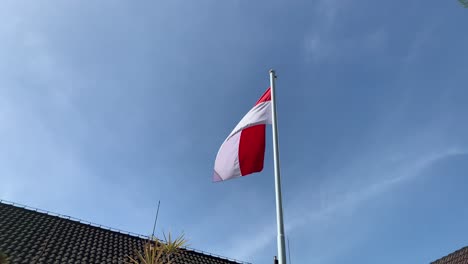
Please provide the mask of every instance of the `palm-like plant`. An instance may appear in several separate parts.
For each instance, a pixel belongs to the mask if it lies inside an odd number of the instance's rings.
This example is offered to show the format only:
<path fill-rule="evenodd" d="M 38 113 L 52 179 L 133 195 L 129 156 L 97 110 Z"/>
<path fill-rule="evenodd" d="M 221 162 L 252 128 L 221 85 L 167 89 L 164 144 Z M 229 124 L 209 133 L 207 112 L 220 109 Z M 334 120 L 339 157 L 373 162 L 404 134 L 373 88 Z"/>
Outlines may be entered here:
<path fill-rule="evenodd" d="M 9 263 L 8 258 L 3 252 L 0 252 L 0 264 L 7 264 Z"/>
<path fill-rule="evenodd" d="M 163 264 L 161 263 L 170 264 L 174 264 L 177 259 L 181 253 L 180 248 L 187 245 L 187 240 L 185 239 L 183 234 L 178 237 L 173 239 L 170 233 L 168 233 L 168 237 L 164 234 L 165 243 L 160 242 L 152 238 L 148 240 L 145 244 L 143 248 L 143 252 L 136 251 L 137 258 L 135 259 L 129 256 L 130 264 Z"/>

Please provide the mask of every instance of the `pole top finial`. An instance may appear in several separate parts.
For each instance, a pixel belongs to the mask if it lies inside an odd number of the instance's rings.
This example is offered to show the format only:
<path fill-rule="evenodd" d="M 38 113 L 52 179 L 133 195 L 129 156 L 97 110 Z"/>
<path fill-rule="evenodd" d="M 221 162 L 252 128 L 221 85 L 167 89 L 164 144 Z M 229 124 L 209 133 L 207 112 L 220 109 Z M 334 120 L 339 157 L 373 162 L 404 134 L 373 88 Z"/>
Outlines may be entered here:
<path fill-rule="evenodd" d="M 270 69 L 269 72 L 271 76 L 271 73 L 276 80 L 277 76 L 274 69 Z"/>

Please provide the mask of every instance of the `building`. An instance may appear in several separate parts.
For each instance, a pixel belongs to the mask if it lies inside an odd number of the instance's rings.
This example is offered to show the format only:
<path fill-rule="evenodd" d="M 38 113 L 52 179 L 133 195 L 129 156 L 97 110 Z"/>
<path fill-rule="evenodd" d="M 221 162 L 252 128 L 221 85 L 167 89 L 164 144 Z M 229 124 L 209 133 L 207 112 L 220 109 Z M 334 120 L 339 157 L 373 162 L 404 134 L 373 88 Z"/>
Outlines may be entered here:
<path fill-rule="evenodd" d="M 135 251 L 142 249 L 147 237 L 100 226 L 69 217 L 63 216 L 40 210 L 0 201 L 0 251 L 8 256 L 10 263 L 40 264 L 59 263 L 125 263 L 130 255 L 135 258 Z M 189 264 L 229 264 L 246 263 L 188 248 L 182 248 L 180 263 Z"/>
<path fill-rule="evenodd" d="M 464 247 L 454 252 L 435 261 L 430 264 L 468 264 L 468 247 Z"/>

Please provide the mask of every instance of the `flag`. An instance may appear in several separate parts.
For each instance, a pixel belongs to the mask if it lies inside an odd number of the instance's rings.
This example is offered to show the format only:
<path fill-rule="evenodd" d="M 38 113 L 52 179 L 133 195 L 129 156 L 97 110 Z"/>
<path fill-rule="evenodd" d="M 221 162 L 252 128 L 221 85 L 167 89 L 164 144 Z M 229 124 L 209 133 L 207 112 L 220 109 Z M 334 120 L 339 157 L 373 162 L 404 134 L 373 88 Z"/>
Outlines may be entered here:
<path fill-rule="evenodd" d="M 249 174 L 262 171 L 264 162 L 265 144 L 265 128 L 266 124 L 271 124 L 272 121 L 271 98 L 270 88 L 268 88 L 261 98 L 257 102 L 253 108 L 245 115 L 226 139 L 219 149 L 215 162 L 214 169 L 213 181 L 217 182 L 248 175 Z"/>

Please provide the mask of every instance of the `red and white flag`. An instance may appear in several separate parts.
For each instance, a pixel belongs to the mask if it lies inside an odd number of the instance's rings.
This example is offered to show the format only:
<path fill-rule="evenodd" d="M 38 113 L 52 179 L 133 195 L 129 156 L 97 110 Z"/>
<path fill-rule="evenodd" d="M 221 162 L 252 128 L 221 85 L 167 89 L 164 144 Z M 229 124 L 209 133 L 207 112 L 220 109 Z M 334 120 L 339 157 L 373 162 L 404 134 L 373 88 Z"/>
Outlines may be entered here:
<path fill-rule="evenodd" d="M 257 102 L 253 108 L 246 114 L 226 139 L 219 149 L 215 162 L 214 169 L 213 182 L 222 181 L 262 171 L 264 162 L 265 144 L 265 125 L 272 123 L 271 97 L 270 88 L 269 88 Z"/>

